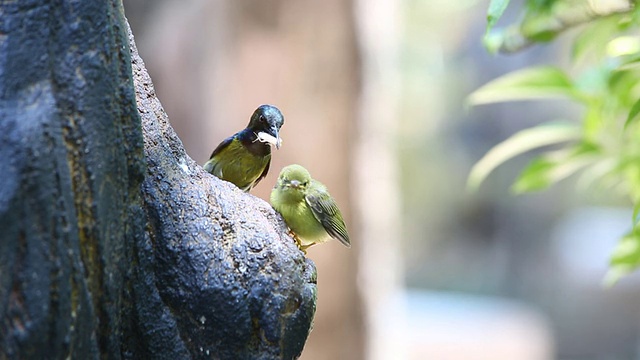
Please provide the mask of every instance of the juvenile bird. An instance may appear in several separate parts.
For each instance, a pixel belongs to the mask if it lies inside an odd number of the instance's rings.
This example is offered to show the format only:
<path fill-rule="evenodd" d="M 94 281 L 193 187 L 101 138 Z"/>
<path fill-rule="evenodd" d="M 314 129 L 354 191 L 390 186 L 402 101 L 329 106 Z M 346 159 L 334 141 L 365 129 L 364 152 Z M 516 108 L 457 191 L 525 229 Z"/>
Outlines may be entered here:
<path fill-rule="evenodd" d="M 335 202 L 323 184 L 311 178 L 310 173 L 302 166 L 296 164 L 287 166 L 281 170 L 277 182 L 270 195 L 270 201 L 275 210 L 281 214 L 289 227 L 295 234 L 296 239 L 301 250 L 306 253 L 306 249 L 315 244 L 322 243 L 334 238 L 340 241 L 343 245 L 350 247 L 349 236 L 342 215 Z"/>
<path fill-rule="evenodd" d="M 203 166 L 205 170 L 221 179 L 231 182 L 244 191 L 248 192 L 267 175 L 269 169 L 271 157 L 271 144 L 279 149 L 282 140 L 279 136 L 279 131 L 284 122 L 283 116 L 279 109 L 270 105 L 261 105 L 254 112 L 247 127 L 221 142 L 212 153 L 209 160 Z"/>

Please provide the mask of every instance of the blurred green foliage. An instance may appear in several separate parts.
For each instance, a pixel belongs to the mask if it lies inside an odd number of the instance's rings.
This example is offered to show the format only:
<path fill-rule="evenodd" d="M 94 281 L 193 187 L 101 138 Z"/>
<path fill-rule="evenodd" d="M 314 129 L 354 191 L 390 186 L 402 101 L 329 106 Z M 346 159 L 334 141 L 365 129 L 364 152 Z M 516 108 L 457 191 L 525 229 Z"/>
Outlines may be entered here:
<path fill-rule="evenodd" d="M 627 197 L 634 207 L 630 230 L 620 241 L 612 255 L 609 273 L 604 282 L 611 284 L 640 266 L 640 227 L 638 223 L 640 212 L 640 53 L 639 10 L 632 1 L 542 0 L 529 0 L 523 7 L 521 21 L 502 29 L 493 28 L 508 5 L 509 0 L 492 0 L 489 6 L 487 28 L 484 43 L 490 52 L 510 52 L 519 51 L 532 44 L 551 40 L 567 29 L 576 28 L 571 34 L 571 65 L 568 71 L 555 66 L 533 67 L 507 74 L 484 85 L 469 96 L 468 101 L 474 105 L 507 101 L 552 98 L 564 98 L 579 105 L 582 110 L 582 118 L 565 120 L 552 119 L 535 127 L 518 132 L 489 151 L 473 168 L 468 179 L 468 187 L 475 190 L 497 166 L 518 155 L 536 149 L 542 151 L 522 171 L 511 189 L 516 193 L 539 191 L 571 175 L 579 175 L 579 184 L 590 190 L 602 190 Z"/>

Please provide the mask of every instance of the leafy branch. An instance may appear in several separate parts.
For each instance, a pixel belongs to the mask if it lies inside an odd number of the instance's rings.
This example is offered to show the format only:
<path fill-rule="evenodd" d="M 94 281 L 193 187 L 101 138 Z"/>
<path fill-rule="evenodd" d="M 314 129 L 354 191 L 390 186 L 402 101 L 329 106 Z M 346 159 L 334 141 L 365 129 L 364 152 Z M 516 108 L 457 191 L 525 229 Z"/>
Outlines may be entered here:
<path fill-rule="evenodd" d="M 640 40 L 639 13 L 634 2 L 623 0 L 600 1 L 596 0 L 529 0 L 523 10 L 523 20 L 502 30 L 493 30 L 494 26 L 508 5 L 509 0 L 495 0 L 490 3 L 485 44 L 490 52 L 512 52 L 524 49 L 530 44 L 549 41 L 568 28 L 583 24 L 579 33 L 572 38 L 571 57 L 574 65 L 570 72 L 553 66 L 527 68 L 505 75 L 486 84 L 471 94 L 468 99 L 470 104 L 477 105 L 497 102 L 559 98 L 577 103 L 582 109 L 582 118 L 559 121 L 554 119 L 532 128 L 520 131 L 493 148 L 473 167 L 468 180 L 468 188 L 475 191 L 495 168 L 514 157 L 534 149 L 543 149 L 542 153 L 533 159 L 522 171 L 511 189 L 516 193 L 544 190 L 553 184 L 575 174 L 580 176 L 578 183 L 584 188 L 597 187 L 609 193 L 622 194 L 634 207 L 630 230 L 622 239 L 612 255 L 610 270 L 605 279 L 609 285 L 640 266 L 640 228 L 637 224 L 640 211 L 640 141 L 640 69 Z"/>
<path fill-rule="evenodd" d="M 582 0 L 548 1 L 540 0 L 527 2 L 527 10 L 521 21 L 502 29 L 492 29 L 507 7 L 510 0 L 492 0 L 489 7 L 487 18 L 488 23 L 484 43 L 490 52 L 513 53 L 521 50 L 537 42 L 544 42 L 552 40 L 559 34 L 575 26 L 591 22 L 614 14 L 627 13 L 633 10 L 634 2 L 630 0 Z"/>

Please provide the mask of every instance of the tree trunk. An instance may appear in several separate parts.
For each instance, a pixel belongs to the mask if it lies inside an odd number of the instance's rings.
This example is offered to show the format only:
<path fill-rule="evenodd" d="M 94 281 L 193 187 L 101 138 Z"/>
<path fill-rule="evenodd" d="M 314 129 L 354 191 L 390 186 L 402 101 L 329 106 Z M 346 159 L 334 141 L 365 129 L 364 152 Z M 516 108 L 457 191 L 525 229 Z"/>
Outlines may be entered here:
<path fill-rule="evenodd" d="M 282 110 L 286 121 L 280 132 L 284 145 L 274 153 L 269 174 L 251 193 L 266 200 L 282 167 L 294 163 L 305 166 L 314 177 L 326 185 L 339 205 L 353 241 L 351 249 L 346 249 L 336 241 L 309 248 L 308 257 L 313 259 L 318 269 L 318 303 L 313 332 L 309 336 L 302 358 L 306 360 L 337 359 L 364 359 L 365 337 L 368 331 L 362 299 L 360 295 L 362 274 L 359 264 L 360 251 L 371 246 L 368 238 L 361 235 L 355 209 L 358 187 L 352 179 L 362 164 L 354 159 L 354 146 L 361 136 L 357 122 L 360 94 L 360 47 L 355 38 L 354 1 L 274 0 L 263 1 L 245 0 L 223 1 L 198 0 L 153 2 L 153 6 L 145 7 L 146 0 L 130 0 L 125 4 L 132 7 L 128 15 L 135 14 L 137 2 L 144 10 L 135 19 L 130 18 L 142 54 L 173 125 L 191 155 L 202 164 L 220 141 L 246 125 L 252 110 L 262 103 L 274 104 Z M 370 171 L 376 176 L 377 164 Z M 374 290 L 378 282 L 367 285 Z"/>
<path fill-rule="evenodd" d="M 126 24 L 120 0 L 83 2 L 36 0 L 0 3 L 0 161 L 3 171 L 0 190 L 0 358 L 78 358 L 180 359 L 295 358 L 302 352 L 315 311 L 315 269 L 285 233 L 286 227 L 268 204 L 204 172 L 186 154 L 161 107 Z"/>

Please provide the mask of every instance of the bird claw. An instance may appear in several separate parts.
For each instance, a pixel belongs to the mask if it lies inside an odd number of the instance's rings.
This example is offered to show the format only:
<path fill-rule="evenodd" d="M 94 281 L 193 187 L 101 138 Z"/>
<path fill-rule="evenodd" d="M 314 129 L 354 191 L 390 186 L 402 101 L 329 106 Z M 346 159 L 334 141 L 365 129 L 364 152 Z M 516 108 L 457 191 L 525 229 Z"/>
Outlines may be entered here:
<path fill-rule="evenodd" d="M 307 250 L 308 246 L 303 246 L 298 236 L 290 229 L 289 229 L 288 233 L 294 240 L 298 249 L 302 251 L 304 255 L 307 255 L 306 248 Z"/>

